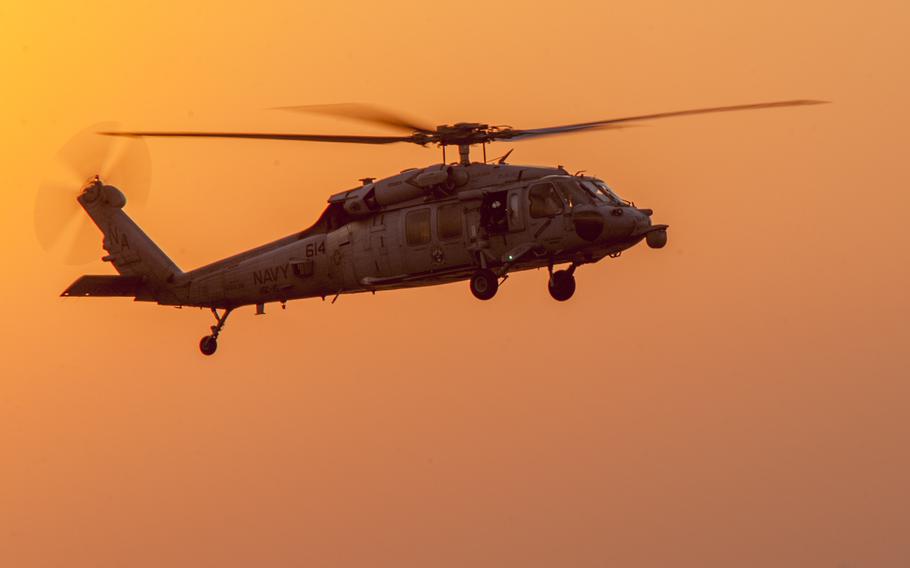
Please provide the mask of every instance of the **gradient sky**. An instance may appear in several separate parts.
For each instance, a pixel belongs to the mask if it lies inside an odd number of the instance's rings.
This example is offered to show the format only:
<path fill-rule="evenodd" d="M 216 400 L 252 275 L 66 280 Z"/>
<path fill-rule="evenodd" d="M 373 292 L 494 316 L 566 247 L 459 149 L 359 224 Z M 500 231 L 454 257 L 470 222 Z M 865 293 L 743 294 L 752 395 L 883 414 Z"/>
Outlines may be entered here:
<path fill-rule="evenodd" d="M 0 6 L 0 164 L 6 201 L 0 212 L 3 272 L 0 299 L 0 566 L 13 568 L 318 566 L 348 567 L 897 567 L 910 563 L 910 398 L 908 348 L 910 237 L 902 218 L 910 205 L 907 2 L 895 1 L 647 1 L 557 3 L 538 10 L 525 2 L 369 3 L 257 2 L 239 11 L 219 2 L 4 2 Z M 532 127 L 683 108 L 794 98 L 827 98 L 833 105 L 666 120 L 638 128 L 492 146 L 492 154 L 515 148 L 510 161 L 588 170 L 671 226 L 667 249 L 639 248 L 578 271 L 576 297 L 562 305 L 549 299 L 544 271 L 517 274 L 490 303 L 475 301 L 465 284 L 292 303 L 256 318 L 248 307 L 230 318 L 215 358 L 202 358 L 195 345 L 210 324 L 210 314 L 113 299 L 61 299 L 57 294 L 82 273 L 110 273 L 108 265 L 67 266 L 38 246 L 32 224 L 35 193 L 62 143 L 89 124 L 113 119 L 130 128 L 383 132 L 354 122 L 264 110 L 272 106 L 359 101 L 388 106 L 434 123 L 476 121 Z M 434 149 L 267 142 L 153 140 L 153 195 L 144 210 L 126 209 L 184 270 L 303 228 L 322 211 L 327 194 L 356 186 L 358 180 L 440 160 Z"/>

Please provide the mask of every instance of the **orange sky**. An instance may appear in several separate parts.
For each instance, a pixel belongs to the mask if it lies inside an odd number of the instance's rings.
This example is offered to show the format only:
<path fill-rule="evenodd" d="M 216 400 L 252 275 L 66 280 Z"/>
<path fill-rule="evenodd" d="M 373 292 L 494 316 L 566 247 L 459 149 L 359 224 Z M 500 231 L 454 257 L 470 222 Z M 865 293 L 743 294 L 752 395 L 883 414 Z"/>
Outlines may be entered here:
<path fill-rule="evenodd" d="M 647 2 L 561 2 L 539 10 L 524 2 L 315 4 L 308 2 L 260 2 L 240 12 L 217 2 L 0 3 L 0 71 L 2 75 L 0 162 L 6 199 L 0 219 L 4 277 L 0 285 L 0 567 L 394 566 L 404 567 L 900 566 L 910 558 L 908 338 L 910 237 L 901 216 L 908 209 L 908 10 L 906 2 Z M 633 129 L 495 145 L 493 154 L 515 148 L 511 162 L 564 166 L 598 175 L 672 227 L 667 249 L 636 248 L 617 259 L 579 268 L 577 295 L 564 305 L 548 298 L 543 271 L 517 274 L 489 304 L 475 301 L 465 284 L 289 304 L 256 318 L 248 308 L 232 316 L 213 359 L 202 358 L 195 345 L 210 323 L 210 314 L 118 300 L 66 300 L 56 297 L 78 274 L 110 272 L 103 263 L 71 268 L 39 248 L 31 225 L 35 192 L 58 148 L 74 133 L 95 122 L 114 119 L 131 128 L 382 132 L 356 123 L 263 110 L 278 105 L 365 101 L 395 108 L 432 122 L 479 121 L 533 127 L 682 108 L 792 98 L 824 98 L 834 105 L 670 120 Z M 152 198 L 144 210 L 126 209 L 184 270 L 305 227 L 322 210 L 327 194 L 355 186 L 359 177 L 385 175 L 440 159 L 433 149 L 261 142 L 154 140 Z"/>

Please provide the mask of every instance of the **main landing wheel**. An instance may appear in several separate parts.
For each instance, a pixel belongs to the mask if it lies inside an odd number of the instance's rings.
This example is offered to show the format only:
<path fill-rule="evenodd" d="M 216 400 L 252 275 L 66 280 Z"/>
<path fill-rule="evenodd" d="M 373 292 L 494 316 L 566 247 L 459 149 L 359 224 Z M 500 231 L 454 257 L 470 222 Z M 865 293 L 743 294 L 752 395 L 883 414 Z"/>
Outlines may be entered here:
<path fill-rule="evenodd" d="M 217 339 L 211 335 L 208 335 L 201 338 L 199 345 L 200 350 L 204 355 L 209 356 L 213 355 L 217 349 Z"/>
<path fill-rule="evenodd" d="M 576 287 L 575 279 L 573 274 L 566 270 L 559 270 L 552 274 L 548 283 L 548 291 L 553 298 L 558 301 L 565 301 L 572 297 L 575 291 Z"/>
<path fill-rule="evenodd" d="M 498 278 L 492 271 L 486 269 L 475 272 L 470 280 L 470 288 L 473 295 L 480 300 L 488 300 L 494 297 L 498 289 Z"/>

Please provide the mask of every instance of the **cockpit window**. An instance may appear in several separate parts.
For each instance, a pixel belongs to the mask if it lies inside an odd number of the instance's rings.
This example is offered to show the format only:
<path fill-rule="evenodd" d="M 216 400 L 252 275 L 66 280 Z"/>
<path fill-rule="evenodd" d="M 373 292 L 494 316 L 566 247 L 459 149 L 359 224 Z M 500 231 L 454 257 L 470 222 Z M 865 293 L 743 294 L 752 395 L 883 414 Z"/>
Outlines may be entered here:
<path fill-rule="evenodd" d="M 553 216 L 562 212 L 564 207 L 563 202 L 552 183 L 546 182 L 532 185 L 529 191 L 529 208 L 530 216 L 534 218 L 548 217 Z"/>
<path fill-rule="evenodd" d="M 613 201 L 609 195 L 604 192 L 593 182 L 588 180 L 582 181 L 582 186 L 590 193 L 596 198 L 600 201 L 613 203 Z"/>
<path fill-rule="evenodd" d="M 613 205 L 623 205 L 624 201 L 610 189 L 607 185 L 600 181 L 582 180 L 582 185 L 599 200 L 607 202 Z"/>
<path fill-rule="evenodd" d="M 595 202 L 593 197 L 589 193 L 580 187 L 576 180 L 572 179 L 562 178 L 557 180 L 561 192 L 571 208 L 573 208 L 578 205 L 593 205 Z"/>

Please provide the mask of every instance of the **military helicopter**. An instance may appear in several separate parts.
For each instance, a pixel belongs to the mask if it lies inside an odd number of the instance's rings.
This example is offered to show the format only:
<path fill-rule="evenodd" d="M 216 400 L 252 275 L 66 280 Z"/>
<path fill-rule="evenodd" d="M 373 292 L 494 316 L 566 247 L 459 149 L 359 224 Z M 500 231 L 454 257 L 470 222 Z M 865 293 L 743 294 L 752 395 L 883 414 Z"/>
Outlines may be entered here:
<path fill-rule="evenodd" d="M 128 297 L 170 306 L 210 308 L 216 322 L 199 342 L 199 351 L 208 356 L 216 352 L 219 337 L 232 310 L 251 304 L 262 315 L 267 303 L 315 297 L 336 299 L 343 294 L 425 286 L 468 280 L 471 293 L 479 300 L 492 300 L 502 282 L 514 272 L 546 267 L 548 293 L 560 303 L 570 299 L 576 290 L 575 269 L 615 256 L 643 241 L 656 250 L 666 246 L 668 225 L 651 223 L 652 211 L 623 198 L 600 178 L 570 173 L 563 168 L 507 164 L 511 150 L 499 159 L 486 160 L 486 146 L 492 142 L 524 140 L 548 136 L 624 127 L 649 120 L 690 115 L 810 105 L 826 101 L 790 100 L 667 112 L 532 129 L 463 122 L 433 128 L 388 111 L 360 104 L 281 107 L 290 110 L 354 118 L 409 132 L 403 135 L 373 136 L 279 133 L 124 131 L 104 129 L 96 133 L 136 141 L 149 137 L 218 138 L 371 144 L 408 143 L 442 148 L 442 163 L 407 170 L 384 179 L 362 178 L 360 186 L 330 195 L 326 209 L 310 227 L 277 240 L 184 273 L 125 213 L 126 197 L 120 189 L 107 183 L 99 166 L 75 198 L 103 235 L 104 261 L 111 263 L 119 275 L 82 275 L 61 294 L 68 297 Z M 127 164 L 142 177 L 149 170 L 145 146 L 125 152 Z M 35 217 L 40 220 L 59 192 L 41 188 Z M 73 170 L 83 169 L 83 152 L 71 149 L 64 156 Z M 45 245 L 59 237 L 57 231 L 39 228 L 39 239 Z M 484 161 L 471 161 L 470 148 L 481 145 Z M 458 162 L 446 161 L 446 148 L 458 147 Z M 135 183 L 137 193 L 147 190 L 147 181 Z"/>

